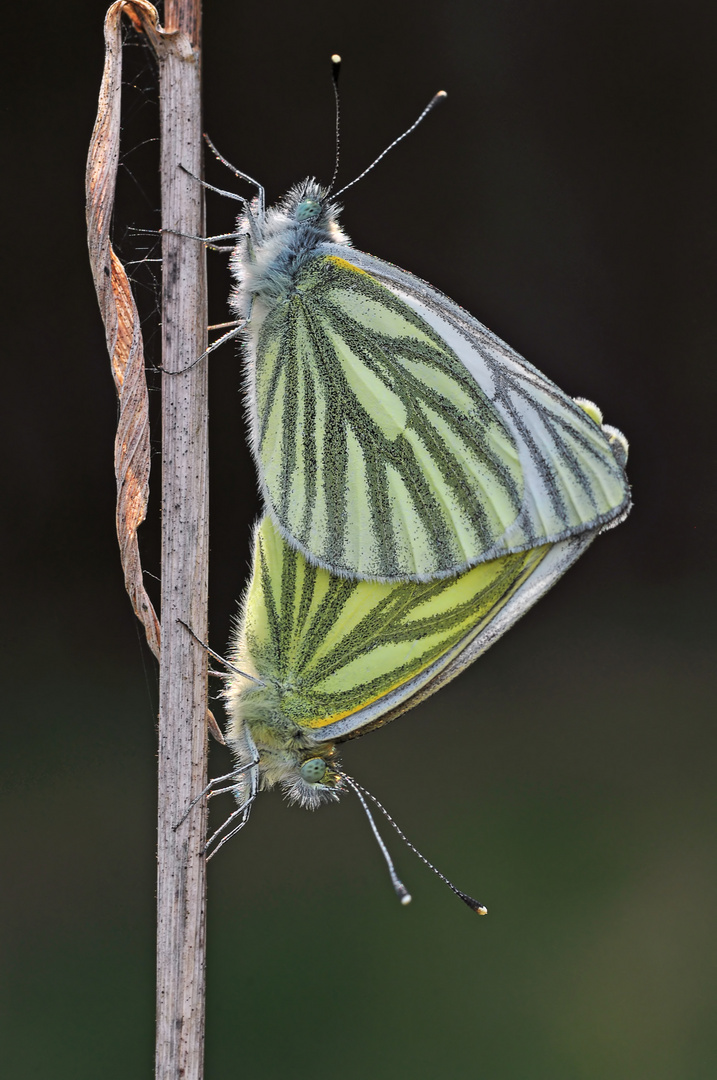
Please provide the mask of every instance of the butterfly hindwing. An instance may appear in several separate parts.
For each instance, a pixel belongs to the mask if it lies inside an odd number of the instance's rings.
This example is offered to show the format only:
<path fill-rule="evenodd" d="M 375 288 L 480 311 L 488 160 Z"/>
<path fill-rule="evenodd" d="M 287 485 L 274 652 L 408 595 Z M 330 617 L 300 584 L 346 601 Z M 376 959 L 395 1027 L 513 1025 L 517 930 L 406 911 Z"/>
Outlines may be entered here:
<path fill-rule="evenodd" d="M 240 667 L 263 681 L 261 688 L 240 680 L 235 691 L 241 704 L 235 710 L 257 718 L 278 737 L 280 731 L 297 728 L 318 740 L 340 725 L 342 738 L 376 727 L 385 712 L 432 680 L 490 624 L 514 594 L 536 572 L 549 551 L 548 546 L 503 557 L 478 566 L 454 578 L 425 582 L 382 583 L 341 578 L 311 564 L 285 541 L 267 515 L 256 529 L 253 577 L 246 596 L 234 654 Z"/>
<path fill-rule="evenodd" d="M 311 560 L 337 574 L 383 580 L 430 579 L 458 572 L 475 564 L 603 525 L 627 509 L 627 482 L 598 425 L 567 396 L 456 305 L 414 277 L 349 247 L 325 245 L 296 273 L 292 294 L 257 318 L 251 391 L 253 442 L 267 507 L 287 539 Z"/>

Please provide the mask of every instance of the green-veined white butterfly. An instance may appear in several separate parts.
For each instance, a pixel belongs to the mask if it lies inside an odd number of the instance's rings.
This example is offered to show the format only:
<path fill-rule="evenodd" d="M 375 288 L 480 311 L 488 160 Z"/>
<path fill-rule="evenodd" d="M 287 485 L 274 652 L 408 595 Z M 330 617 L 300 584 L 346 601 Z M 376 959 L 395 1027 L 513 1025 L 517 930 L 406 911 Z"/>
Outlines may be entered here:
<path fill-rule="evenodd" d="M 280 785 L 289 800 L 311 809 L 335 799 L 349 785 L 369 812 L 363 795 L 371 795 L 343 772 L 336 760 L 337 747 L 394 719 L 453 679 L 518 620 L 585 550 L 599 530 L 587 531 L 558 542 L 484 562 L 456 576 L 427 582 L 376 582 L 337 576 L 309 562 L 283 538 L 268 515 L 255 530 L 252 576 L 243 601 L 230 656 L 225 697 L 230 717 L 226 740 L 237 762 L 233 772 L 213 781 L 206 790 L 231 791 L 240 805 L 208 842 L 218 848 L 245 825 L 258 791 Z M 407 898 L 381 843 L 399 897 Z M 483 907 L 447 882 L 470 907 L 482 913 Z"/>
<path fill-rule="evenodd" d="M 263 187 L 213 152 L 236 173 L 257 186 L 258 194 L 239 219 L 231 265 L 236 281 L 230 300 L 241 327 L 246 353 L 246 394 L 251 443 L 266 508 L 288 542 L 312 561 L 336 574 L 376 580 L 431 580 L 510 553 L 561 540 L 622 520 L 631 505 L 627 479 L 600 426 L 578 404 L 463 309 L 428 284 L 393 265 L 354 249 L 338 223 L 339 207 L 321 185 L 310 179 L 293 188 L 278 205 L 266 211 Z"/>
<path fill-rule="evenodd" d="M 253 578 L 245 600 L 236 646 L 238 663 L 227 692 L 232 720 L 227 740 L 238 759 L 235 771 L 211 783 L 210 789 L 228 780 L 240 806 L 209 842 L 220 846 L 244 825 L 259 788 L 281 784 L 290 799 L 312 808 L 350 786 L 368 810 L 362 789 L 335 764 L 336 746 L 398 716 L 455 676 L 515 622 L 577 558 L 601 529 L 620 522 L 630 507 L 624 467 L 628 445 L 618 430 L 603 425 L 600 411 L 588 401 L 572 400 L 452 302 L 415 277 L 353 249 L 337 224 L 337 208 L 314 180 L 293 189 L 276 209 L 265 212 L 263 187 L 258 196 L 240 220 L 231 264 L 238 282 L 232 298 L 248 348 L 247 386 L 252 443 L 269 516 L 257 530 Z M 382 844 L 398 892 L 402 889 Z M 483 908 L 455 890 L 475 911 Z"/>

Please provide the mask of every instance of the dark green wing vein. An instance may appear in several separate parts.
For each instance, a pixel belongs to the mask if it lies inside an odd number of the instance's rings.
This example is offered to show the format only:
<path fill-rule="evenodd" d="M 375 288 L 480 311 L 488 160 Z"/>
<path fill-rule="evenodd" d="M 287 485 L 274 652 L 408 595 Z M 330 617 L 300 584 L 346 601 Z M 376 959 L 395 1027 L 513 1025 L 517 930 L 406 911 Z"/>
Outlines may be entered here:
<path fill-rule="evenodd" d="M 303 387 L 303 408 L 300 432 L 303 461 L 303 477 L 304 505 L 300 529 L 301 535 L 307 535 L 310 529 L 310 525 L 315 509 L 317 492 L 316 459 L 316 396 L 314 378 L 311 372 L 304 367 L 302 383 Z"/>
<path fill-rule="evenodd" d="M 295 666 L 298 671 L 302 671 L 310 658 L 321 646 L 332 630 L 350 596 L 358 586 L 358 582 L 331 576 L 326 591 L 313 615 L 308 621 L 296 646 Z M 300 553 L 293 552 L 297 559 L 301 558 Z"/>
<path fill-rule="evenodd" d="M 604 439 L 590 430 L 590 421 L 582 410 L 541 377 L 539 386 L 540 398 L 536 396 L 536 385 L 529 372 L 516 374 L 500 369 L 500 392 L 496 397 L 519 433 L 532 464 L 542 481 L 544 493 L 558 519 L 572 524 L 586 515 L 586 508 L 578 505 L 576 494 L 586 501 L 596 518 L 606 506 L 603 488 L 596 492 L 586 467 L 588 460 L 600 466 L 600 471 L 618 483 L 622 480 L 621 470 L 606 447 Z M 495 358 L 484 355 L 486 362 L 497 374 Z M 579 453 L 572 448 L 568 439 L 579 446 Z M 524 528 L 531 529 L 527 519 Z M 530 531 L 531 540 L 536 532 Z"/>
<path fill-rule="evenodd" d="M 285 350 L 291 347 L 292 336 L 290 332 L 291 320 L 289 315 L 289 325 L 283 330 L 281 326 L 269 325 L 262 336 L 261 349 L 263 354 L 269 362 L 265 364 L 269 374 L 267 379 L 262 382 L 262 395 L 257 402 L 257 407 L 259 418 L 259 443 L 263 442 L 267 424 L 274 408 L 278 385 L 282 372 L 282 366 L 279 358 Z"/>
<path fill-rule="evenodd" d="M 258 578 L 259 592 L 262 597 L 267 619 L 268 632 L 260 636 L 253 635 L 250 629 L 247 625 L 247 648 L 257 664 L 257 670 L 267 670 L 283 674 L 285 669 L 286 656 L 282 654 L 280 646 L 280 621 L 273 594 L 269 561 L 260 536 L 258 535 L 255 548 L 255 562 L 254 573 Z"/>
<path fill-rule="evenodd" d="M 284 544 L 284 556 L 281 563 L 278 621 L 277 629 L 278 637 L 278 651 L 284 663 L 291 654 L 295 628 L 295 608 L 297 577 L 297 561 L 293 552 L 289 552 Z"/>
<path fill-rule="evenodd" d="M 361 413 L 361 432 L 367 466 L 364 478 L 367 488 L 367 500 L 374 532 L 391 561 L 396 561 L 395 545 L 385 473 L 386 459 L 395 457 L 381 431 L 361 406 L 343 372 L 334 347 L 312 305 L 306 304 L 302 313 L 307 338 L 312 344 L 312 359 L 317 383 L 322 387 L 327 417 L 332 421 L 326 423 L 323 438 L 324 453 L 322 465 L 327 523 L 327 547 L 337 561 L 343 557 L 346 528 L 347 495 L 349 484 L 346 438 L 348 430 L 356 431 L 355 415 Z"/>

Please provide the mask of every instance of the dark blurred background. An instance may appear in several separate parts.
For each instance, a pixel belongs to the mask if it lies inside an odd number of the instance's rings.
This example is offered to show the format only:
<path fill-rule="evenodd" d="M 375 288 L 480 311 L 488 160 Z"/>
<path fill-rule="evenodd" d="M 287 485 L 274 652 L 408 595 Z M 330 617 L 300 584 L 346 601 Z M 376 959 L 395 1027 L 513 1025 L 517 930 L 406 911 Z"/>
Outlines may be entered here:
<path fill-rule="evenodd" d="M 332 175 L 333 115 L 328 55 L 344 55 L 342 183 L 354 177 L 444 87 L 449 101 L 345 199 L 344 224 L 356 245 L 427 278 L 465 306 L 572 394 L 593 398 L 630 439 L 635 507 L 628 522 L 604 536 L 527 618 L 474 667 L 423 707 L 344 751 L 345 765 L 384 801 L 414 842 L 454 880 L 489 905 L 489 918 L 476 920 L 392 835 L 387 839 L 415 902 L 401 909 L 356 800 L 311 815 L 263 795 L 246 830 L 210 867 L 207 1076 L 423 1078 L 477 1076 L 500 1080 L 706 1080 L 717 1076 L 714 829 L 714 492 L 717 8 L 708 2 L 498 0 L 245 5 L 209 0 L 205 5 L 206 127 L 228 158 L 266 183 L 270 200 L 306 174 Z M 114 535 L 113 433 L 117 409 L 83 238 L 83 170 L 102 68 L 104 2 L 39 3 L 4 12 L 3 171 L 5 340 L 3 718 L 1 961 L 2 1072 L 13 1080 L 149 1078 L 152 1067 L 156 672 L 124 595 Z M 239 358 L 230 346 L 211 360 L 211 644 L 223 651 L 247 569 L 249 525 L 258 511 L 252 467 L 243 444 Z M 124 143 L 114 236 L 126 260 L 153 258 L 154 238 L 130 230 L 157 228 L 156 79 L 147 50 L 128 32 Z M 149 362 L 156 364 L 157 263 L 132 268 L 146 324 Z M 213 255 L 211 321 L 226 320 L 227 264 Z M 142 535 L 147 571 L 158 573 L 157 506 Z M 236 207 L 209 195 L 209 229 L 229 229 Z M 212 746 L 212 774 L 227 771 L 228 754 Z M 230 187 L 234 180 L 212 160 L 208 179 Z"/>

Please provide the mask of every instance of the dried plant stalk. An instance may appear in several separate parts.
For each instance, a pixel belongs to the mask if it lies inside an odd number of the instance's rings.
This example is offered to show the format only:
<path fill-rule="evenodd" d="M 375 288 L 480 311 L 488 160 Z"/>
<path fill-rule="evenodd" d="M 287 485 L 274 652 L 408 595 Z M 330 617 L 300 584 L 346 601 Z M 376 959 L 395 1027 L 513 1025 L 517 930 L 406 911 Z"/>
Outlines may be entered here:
<path fill-rule="evenodd" d="M 110 7 L 105 20 L 105 67 L 87 169 L 87 212 L 90 258 L 120 403 L 115 462 L 118 489 L 117 527 L 126 587 L 154 654 L 160 658 L 157 1001 L 156 1077 L 160 1080 L 202 1080 L 204 1039 L 206 870 L 203 847 L 206 830 L 206 808 L 198 808 L 178 830 L 174 827 L 206 780 L 206 721 L 214 722 L 207 710 L 207 660 L 205 652 L 179 622 L 183 620 L 203 639 L 207 632 L 208 537 L 207 362 L 193 363 L 206 349 L 205 246 L 176 234 L 203 235 L 203 200 L 200 188 L 181 167 L 197 175 L 201 172 L 201 110 L 198 42 L 201 9 L 198 0 L 186 0 L 166 6 L 169 31 L 160 29 L 156 9 L 145 0 L 119 1 Z M 160 92 L 163 250 L 162 521 L 162 647 L 158 619 L 144 588 L 136 532 L 146 514 L 150 463 L 148 399 L 138 315 L 126 274 L 110 244 L 109 233 L 119 155 L 121 80 L 121 17 L 124 12 L 150 38 L 160 65 Z"/>
<path fill-rule="evenodd" d="M 184 28 L 199 35 L 199 0 L 189 4 L 166 6 L 167 26 L 182 28 L 164 36 L 164 49 L 160 54 L 160 100 L 163 256 L 162 346 L 163 354 L 162 401 L 163 430 L 162 435 L 162 620 L 163 634 L 160 683 L 158 848 L 157 1009 L 156 1080 L 201 1080 L 203 1065 L 205 991 L 206 800 L 175 830 L 190 801 L 205 787 L 207 768 L 206 708 L 207 692 L 207 654 L 178 621 L 183 620 L 205 641 L 207 636 L 208 516 L 207 361 L 195 362 L 206 350 L 207 333 L 205 245 L 177 234 L 204 236 L 203 190 L 184 169 L 199 177 L 202 168 L 201 83 L 197 37 L 191 41 Z"/>

